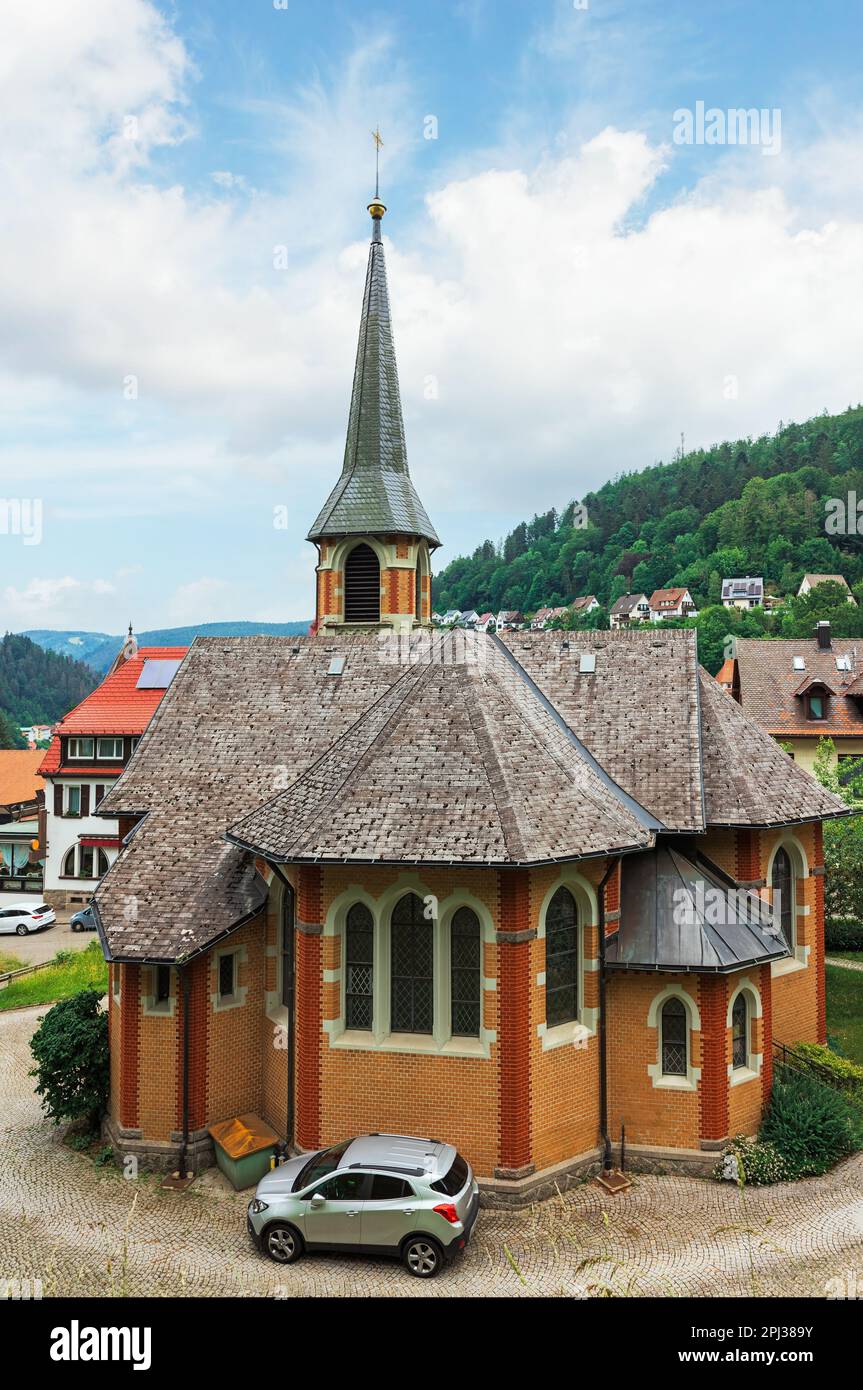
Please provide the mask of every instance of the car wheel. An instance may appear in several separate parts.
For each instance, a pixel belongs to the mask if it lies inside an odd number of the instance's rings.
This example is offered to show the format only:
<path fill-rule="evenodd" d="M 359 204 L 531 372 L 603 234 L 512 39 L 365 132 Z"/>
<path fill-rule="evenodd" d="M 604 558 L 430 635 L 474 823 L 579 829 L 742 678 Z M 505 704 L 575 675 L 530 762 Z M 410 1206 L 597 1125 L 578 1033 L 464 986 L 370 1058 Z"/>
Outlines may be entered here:
<path fill-rule="evenodd" d="M 432 1238 L 423 1235 L 409 1238 L 402 1250 L 403 1263 L 410 1273 L 419 1278 L 432 1278 L 438 1273 L 444 1260 L 440 1246 Z"/>
<path fill-rule="evenodd" d="M 80 931 L 81 927 L 80 923 L 75 922 L 71 922 L 70 925 L 71 931 L 76 932 L 76 933 Z"/>
<path fill-rule="evenodd" d="M 285 1223 L 274 1223 L 265 1230 L 263 1243 L 264 1248 L 269 1257 L 278 1263 L 289 1264 L 297 1260 L 303 1252 L 303 1243 L 301 1237 L 295 1228 Z"/>
<path fill-rule="evenodd" d="M 16 934 L 19 936 L 24 936 L 28 935 L 28 929 L 26 925 L 22 923 L 16 927 Z"/>

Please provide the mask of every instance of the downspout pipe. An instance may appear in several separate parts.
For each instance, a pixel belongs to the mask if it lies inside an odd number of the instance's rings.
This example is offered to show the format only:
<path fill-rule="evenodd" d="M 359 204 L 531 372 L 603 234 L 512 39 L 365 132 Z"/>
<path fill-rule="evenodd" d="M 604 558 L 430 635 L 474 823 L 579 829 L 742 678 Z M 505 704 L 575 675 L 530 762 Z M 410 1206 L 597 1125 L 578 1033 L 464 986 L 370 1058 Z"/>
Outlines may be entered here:
<path fill-rule="evenodd" d="M 270 863 L 271 868 L 283 885 L 283 980 L 287 983 L 287 1060 L 286 1143 L 289 1147 L 294 1139 L 295 1039 L 295 908 L 296 896 L 294 888 L 278 864 Z M 284 913 L 290 913 L 289 923 L 285 921 Z M 284 930 L 286 924 L 290 930 Z"/>
<path fill-rule="evenodd" d="M 190 977 L 188 963 L 180 968 L 182 987 L 183 1038 L 182 1043 L 182 1142 L 179 1166 L 179 1175 L 182 1180 L 188 1176 L 186 1169 L 189 1138 L 189 1077 L 190 1031 L 189 1005 L 190 999 Z"/>
<path fill-rule="evenodd" d="M 603 1149 L 602 1168 L 604 1172 L 611 1171 L 613 1167 L 611 1143 L 608 1124 L 608 1082 L 606 985 L 607 979 L 605 934 L 606 924 L 605 893 L 606 886 L 622 861 L 620 854 L 610 861 L 598 888 L 599 970 L 599 1056 L 600 1078 L 600 1128 Z"/>

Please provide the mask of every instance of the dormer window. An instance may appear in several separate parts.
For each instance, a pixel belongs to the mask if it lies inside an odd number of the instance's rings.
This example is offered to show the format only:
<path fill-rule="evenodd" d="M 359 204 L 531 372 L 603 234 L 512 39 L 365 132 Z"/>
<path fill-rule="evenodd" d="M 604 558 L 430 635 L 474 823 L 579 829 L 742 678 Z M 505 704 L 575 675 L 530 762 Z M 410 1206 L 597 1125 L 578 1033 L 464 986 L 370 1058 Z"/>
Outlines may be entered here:
<path fill-rule="evenodd" d="M 67 755 L 70 760 L 75 759 L 86 759 L 93 758 L 95 741 L 93 737 L 73 737 L 68 739 Z"/>
<path fill-rule="evenodd" d="M 809 720 L 818 721 L 826 719 L 827 715 L 827 697 L 820 693 L 810 693 L 807 697 L 807 716 Z"/>
<path fill-rule="evenodd" d="M 103 760 L 122 761 L 123 757 L 123 738 L 101 737 L 97 741 L 97 757 Z"/>

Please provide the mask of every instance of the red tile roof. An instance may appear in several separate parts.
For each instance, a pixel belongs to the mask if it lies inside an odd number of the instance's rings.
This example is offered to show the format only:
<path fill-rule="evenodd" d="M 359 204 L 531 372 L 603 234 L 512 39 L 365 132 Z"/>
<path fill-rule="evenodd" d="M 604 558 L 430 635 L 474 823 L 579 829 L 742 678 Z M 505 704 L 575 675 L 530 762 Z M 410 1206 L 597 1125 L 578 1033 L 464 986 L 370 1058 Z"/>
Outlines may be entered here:
<path fill-rule="evenodd" d="M 41 775 L 51 775 L 60 768 L 60 735 L 139 735 L 143 733 L 165 693 L 164 689 L 137 689 L 137 683 L 146 660 L 180 660 L 186 655 L 187 647 L 141 647 L 135 655 L 124 662 L 89 695 L 57 724 L 51 744 L 38 770 Z"/>
<path fill-rule="evenodd" d="M 37 774 L 42 755 L 41 750 L 5 750 L 0 750 L 0 805 L 7 806 L 33 801 L 41 787 Z"/>
<path fill-rule="evenodd" d="M 863 673 L 863 642 L 858 638 L 834 639 L 830 648 L 822 649 L 811 639 L 737 639 L 737 660 L 740 685 L 740 702 L 745 713 L 775 737 L 795 736 L 838 738 L 863 736 L 863 710 L 861 680 Z M 823 684 L 835 693 L 822 721 L 807 720 L 805 704 L 800 696 L 814 683 Z M 850 671 L 838 670 L 836 657 L 850 658 Z M 794 657 L 803 657 L 804 669 L 794 669 Z"/>

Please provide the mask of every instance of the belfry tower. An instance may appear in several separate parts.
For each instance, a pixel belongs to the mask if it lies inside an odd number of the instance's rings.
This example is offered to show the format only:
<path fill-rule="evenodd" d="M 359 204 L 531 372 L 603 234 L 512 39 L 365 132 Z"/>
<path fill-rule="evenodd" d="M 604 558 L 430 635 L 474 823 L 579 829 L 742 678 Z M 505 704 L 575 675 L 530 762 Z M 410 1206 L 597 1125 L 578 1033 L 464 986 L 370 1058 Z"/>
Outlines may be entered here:
<path fill-rule="evenodd" d="M 381 226 L 386 209 L 377 194 L 368 206 L 373 228 L 367 269 L 345 452 L 341 475 L 307 535 L 318 546 L 316 620 L 317 631 L 388 629 L 401 633 L 431 621 L 430 551 L 441 544 L 410 479 L 391 323 Z"/>

